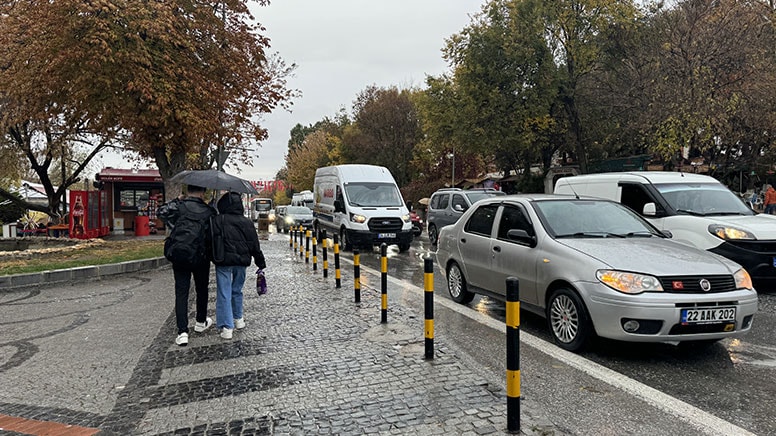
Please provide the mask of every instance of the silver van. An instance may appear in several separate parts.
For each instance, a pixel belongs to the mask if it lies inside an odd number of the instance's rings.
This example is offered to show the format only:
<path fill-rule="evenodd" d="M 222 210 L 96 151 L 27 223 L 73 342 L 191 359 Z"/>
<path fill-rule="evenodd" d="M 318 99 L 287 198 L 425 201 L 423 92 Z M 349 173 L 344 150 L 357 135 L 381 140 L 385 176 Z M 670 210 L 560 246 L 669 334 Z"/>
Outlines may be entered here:
<path fill-rule="evenodd" d="M 500 195 L 505 195 L 504 192 L 488 188 L 478 188 L 466 190 L 458 188 L 443 188 L 436 191 L 430 198 L 427 215 L 427 220 L 429 240 L 432 244 L 436 244 L 439 230 L 443 227 L 456 223 L 463 213 L 479 200 Z"/>

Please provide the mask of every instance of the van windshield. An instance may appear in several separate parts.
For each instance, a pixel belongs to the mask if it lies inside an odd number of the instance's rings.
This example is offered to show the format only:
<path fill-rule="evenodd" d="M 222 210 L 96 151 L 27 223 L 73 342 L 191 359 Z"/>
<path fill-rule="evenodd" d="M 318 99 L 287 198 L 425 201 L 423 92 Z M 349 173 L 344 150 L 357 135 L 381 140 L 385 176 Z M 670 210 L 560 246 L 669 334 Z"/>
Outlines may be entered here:
<path fill-rule="evenodd" d="M 655 186 L 672 208 L 678 213 L 702 216 L 717 215 L 751 215 L 755 214 L 743 201 L 722 184 L 712 183 L 674 183 L 670 184 L 655 184 Z"/>
<path fill-rule="evenodd" d="M 366 207 L 399 207 L 403 205 L 401 197 L 396 185 L 388 183 L 359 182 L 345 184 L 345 191 L 348 203 L 353 206 Z"/>

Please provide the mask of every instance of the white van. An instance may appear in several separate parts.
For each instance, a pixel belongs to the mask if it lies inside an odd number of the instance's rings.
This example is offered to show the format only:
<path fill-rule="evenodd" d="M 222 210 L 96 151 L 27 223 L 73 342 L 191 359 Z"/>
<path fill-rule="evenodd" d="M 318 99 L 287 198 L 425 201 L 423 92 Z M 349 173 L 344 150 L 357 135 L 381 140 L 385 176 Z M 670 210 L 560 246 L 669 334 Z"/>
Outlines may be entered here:
<path fill-rule="evenodd" d="M 313 192 L 309 190 L 305 190 L 298 193 L 293 194 L 292 199 L 290 205 L 293 206 L 304 206 L 313 209 L 314 205 L 314 199 Z"/>
<path fill-rule="evenodd" d="M 740 264 L 749 272 L 755 283 L 769 289 L 776 283 L 776 216 L 756 213 L 739 197 L 714 178 L 703 175 L 675 172 L 647 172 L 604 173 L 565 177 L 558 180 L 554 190 L 555 194 L 583 195 L 601 197 L 614 200 L 626 205 L 643 216 L 659 229 L 670 232 L 674 240 L 719 254 Z"/>
<path fill-rule="evenodd" d="M 380 166 L 353 164 L 317 168 L 314 184 L 314 226 L 316 230 L 327 230 L 330 235 L 338 233 L 341 245 L 346 251 L 358 246 L 372 247 L 384 242 L 388 244 L 398 244 L 400 252 L 408 250 L 413 239 L 412 226 L 409 213 L 396 182 L 388 169 Z"/>

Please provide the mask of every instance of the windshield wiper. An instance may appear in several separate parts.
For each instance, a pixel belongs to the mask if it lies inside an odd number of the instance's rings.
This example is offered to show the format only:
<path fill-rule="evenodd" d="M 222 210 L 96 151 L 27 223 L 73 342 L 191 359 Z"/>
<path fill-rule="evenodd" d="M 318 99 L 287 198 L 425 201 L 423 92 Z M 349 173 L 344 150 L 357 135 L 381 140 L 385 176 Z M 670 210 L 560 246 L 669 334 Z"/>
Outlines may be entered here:
<path fill-rule="evenodd" d="M 613 237 L 624 238 L 625 236 L 619 234 L 608 232 L 577 232 L 572 234 L 567 234 L 557 235 L 556 238 L 565 238 L 569 237 L 574 238 L 588 238 L 592 237 L 599 238 Z"/>
<path fill-rule="evenodd" d="M 653 233 L 648 231 L 640 231 L 636 232 L 630 232 L 625 235 L 625 237 L 648 237 L 657 236 Z"/>
<path fill-rule="evenodd" d="M 705 214 L 703 213 L 698 212 L 690 210 L 680 209 L 676 209 L 677 214 L 678 213 L 682 213 L 694 216 L 705 216 Z"/>

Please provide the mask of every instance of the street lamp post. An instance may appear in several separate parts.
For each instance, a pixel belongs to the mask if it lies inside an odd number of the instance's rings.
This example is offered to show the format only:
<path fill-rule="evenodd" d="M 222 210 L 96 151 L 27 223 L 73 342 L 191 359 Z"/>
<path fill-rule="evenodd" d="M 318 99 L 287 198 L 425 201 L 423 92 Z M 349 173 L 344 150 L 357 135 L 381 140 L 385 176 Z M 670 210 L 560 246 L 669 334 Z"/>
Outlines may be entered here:
<path fill-rule="evenodd" d="M 451 159 L 452 163 L 452 168 L 451 183 L 451 187 L 455 187 L 455 156 L 454 152 L 452 152 L 447 155 L 447 157 Z"/>

